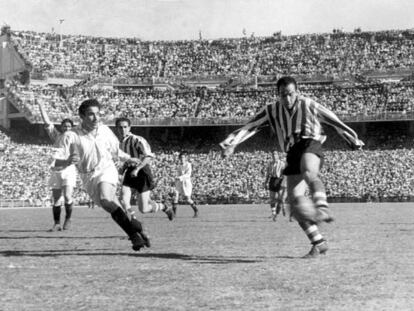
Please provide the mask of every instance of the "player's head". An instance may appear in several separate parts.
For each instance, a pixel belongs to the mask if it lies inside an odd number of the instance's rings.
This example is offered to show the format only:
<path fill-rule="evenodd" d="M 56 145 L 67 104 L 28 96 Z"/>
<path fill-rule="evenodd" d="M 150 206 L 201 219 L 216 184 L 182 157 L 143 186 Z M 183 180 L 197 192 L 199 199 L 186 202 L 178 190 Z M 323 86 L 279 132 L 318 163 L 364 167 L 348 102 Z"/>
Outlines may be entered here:
<path fill-rule="evenodd" d="M 100 119 L 100 106 L 99 102 L 95 99 L 89 99 L 84 101 L 83 101 L 79 107 L 78 112 L 80 117 L 82 121 L 82 127 L 86 128 L 87 129 L 95 129 L 98 127 Z"/>
<path fill-rule="evenodd" d="M 279 155 L 277 151 L 278 150 L 274 150 L 273 152 L 272 150 L 272 158 L 275 162 L 276 161 L 279 159 Z"/>
<path fill-rule="evenodd" d="M 62 132 L 70 131 L 73 128 L 74 124 L 72 120 L 67 118 L 61 121 L 61 128 Z"/>
<path fill-rule="evenodd" d="M 126 137 L 130 132 L 131 127 L 131 123 L 129 119 L 124 117 L 120 117 L 122 118 L 117 118 L 115 122 L 116 130 L 119 136 L 122 138 Z"/>
<path fill-rule="evenodd" d="M 276 85 L 280 100 L 281 104 L 285 105 L 288 108 L 292 108 L 297 99 L 298 96 L 297 83 L 295 79 L 289 76 L 286 76 L 281 78 L 277 81 Z"/>
<path fill-rule="evenodd" d="M 182 151 L 181 153 L 180 151 L 179 158 L 179 159 L 181 163 L 185 163 L 187 161 L 188 157 L 188 153 L 186 151 Z"/>

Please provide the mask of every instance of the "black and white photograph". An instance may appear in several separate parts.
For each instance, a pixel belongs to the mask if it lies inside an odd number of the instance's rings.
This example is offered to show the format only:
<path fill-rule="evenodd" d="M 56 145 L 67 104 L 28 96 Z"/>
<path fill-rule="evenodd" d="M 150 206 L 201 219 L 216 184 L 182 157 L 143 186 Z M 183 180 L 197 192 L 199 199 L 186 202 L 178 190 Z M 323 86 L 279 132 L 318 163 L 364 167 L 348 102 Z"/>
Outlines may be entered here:
<path fill-rule="evenodd" d="M 0 311 L 150 310 L 155 311 L 253 310 L 286 311 L 412 311 L 414 305 L 414 0 L 57 0 L 0 0 Z"/>

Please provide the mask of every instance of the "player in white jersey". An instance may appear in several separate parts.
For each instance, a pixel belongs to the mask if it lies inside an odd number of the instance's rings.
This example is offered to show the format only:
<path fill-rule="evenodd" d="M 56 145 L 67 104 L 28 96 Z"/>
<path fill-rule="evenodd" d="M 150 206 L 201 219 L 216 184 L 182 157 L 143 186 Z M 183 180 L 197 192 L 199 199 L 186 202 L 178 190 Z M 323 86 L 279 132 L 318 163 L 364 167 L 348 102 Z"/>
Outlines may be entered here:
<path fill-rule="evenodd" d="M 125 231 L 131 241 L 133 250 L 137 251 L 144 246 L 150 247 L 150 243 L 148 237 L 143 231 L 141 223 L 137 221 L 136 224 L 132 224 L 122 208 L 120 203 L 116 195 L 116 191 L 118 182 L 118 171 L 115 164 L 118 160 L 130 163 L 140 163 L 139 159 L 133 158 L 119 149 L 119 141 L 110 128 L 100 122 L 100 116 L 101 114 L 99 102 L 93 98 L 82 102 L 79 108 L 79 115 L 81 119 L 81 125 L 72 130 L 65 133 L 59 145 L 64 151 L 67 156 L 67 160 L 56 160 L 58 165 L 65 166 L 75 163 L 86 191 L 94 202 L 110 214 L 115 222 Z"/>
<path fill-rule="evenodd" d="M 285 165 L 284 161 L 279 160 L 279 156 L 276 150 L 272 152 L 272 159 L 268 165 L 264 184 L 266 189 L 269 190 L 271 213 L 272 213 L 271 217 L 275 222 L 278 214 L 282 211 L 284 217 L 285 215 L 285 201 L 287 196 L 286 187 L 286 180 L 283 175 L 283 172 Z"/>
<path fill-rule="evenodd" d="M 122 198 L 121 202 L 124 207 L 130 214 L 134 223 L 135 220 L 135 213 L 131 207 L 131 201 L 132 191 L 136 191 L 138 208 L 141 213 L 152 213 L 160 211 L 165 212 L 169 220 L 173 220 L 174 214 L 171 206 L 165 200 L 162 204 L 151 199 L 151 192 L 155 187 L 155 182 L 150 165 L 155 156 L 151 151 L 150 146 L 145 138 L 131 133 L 131 121 L 127 118 L 118 118 L 115 123 L 118 136 L 120 140 L 120 149 L 129 155 L 140 160 L 139 164 L 125 165 L 121 173 L 123 175 L 122 190 Z"/>
<path fill-rule="evenodd" d="M 177 169 L 177 174 L 175 178 L 175 185 L 173 207 L 173 209 L 175 216 L 177 212 L 177 208 L 179 200 L 179 196 L 182 195 L 187 203 L 191 206 L 194 212 L 193 218 L 198 217 L 198 209 L 195 203 L 191 198 L 192 194 L 192 180 L 191 182 L 192 166 L 188 160 L 188 156 L 186 152 L 181 152 L 179 155 L 179 159 L 180 163 Z"/>
<path fill-rule="evenodd" d="M 68 230 L 70 226 L 73 207 L 73 199 L 72 197 L 74 188 L 76 185 L 76 169 L 74 165 L 70 165 L 66 167 L 59 167 L 54 164 L 54 160 L 63 156 L 59 150 L 56 150 L 49 162 L 51 169 L 51 175 L 48 184 L 52 191 L 53 201 L 53 205 L 52 209 L 54 221 L 54 226 L 48 231 L 61 231 L 62 229 L 60 223 L 62 195 L 64 200 L 65 212 L 65 220 L 63 226 L 63 230 Z M 51 123 L 45 108 L 40 101 L 36 100 L 43 120 L 45 124 L 46 131 L 54 143 L 54 147 L 58 146 L 63 134 L 64 133 L 73 129 L 73 122 L 69 119 L 65 119 L 61 121 L 61 127 L 62 133 L 58 131 L 52 123 Z"/>

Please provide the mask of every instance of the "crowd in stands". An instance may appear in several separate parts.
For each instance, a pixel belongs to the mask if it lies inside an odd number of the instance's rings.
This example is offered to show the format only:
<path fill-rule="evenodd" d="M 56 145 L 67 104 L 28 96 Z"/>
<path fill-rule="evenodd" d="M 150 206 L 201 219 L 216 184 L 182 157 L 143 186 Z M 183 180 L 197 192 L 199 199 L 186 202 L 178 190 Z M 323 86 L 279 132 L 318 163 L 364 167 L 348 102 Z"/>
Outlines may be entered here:
<path fill-rule="evenodd" d="M 12 31 L 12 38 L 28 56 L 33 66 L 33 72 L 38 75 L 80 78 L 89 77 L 139 78 L 232 75 L 277 75 L 284 74 L 310 76 L 320 74 L 330 76 L 353 75 L 372 70 L 390 70 L 410 68 L 414 66 L 414 35 L 412 30 L 393 31 L 311 34 L 284 36 L 280 34 L 267 37 L 257 37 L 253 36 L 233 39 L 170 41 L 142 41 L 136 38 L 111 38 L 68 35 L 60 36 L 55 33 L 39 33 L 28 31 Z"/>
<path fill-rule="evenodd" d="M 157 157 L 152 164 L 158 185 L 154 192 L 154 199 L 167 198 L 172 193 L 178 154 L 182 150 L 188 151 L 190 160 L 193 164 L 194 197 L 200 204 L 211 203 L 236 203 L 267 202 L 268 194 L 263 185 L 266 164 L 270 159 L 270 153 L 273 147 L 266 132 L 242 144 L 233 156 L 227 159 L 222 159 L 216 142 L 223 138 L 218 136 L 217 141 L 210 140 L 188 141 L 180 142 L 172 140 L 164 144 L 155 139 L 150 142 Z M 329 198 L 340 198 L 344 200 L 360 200 L 364 201 L 389 199 L 404 200 L 413 196 L 414 177 L 414 144 L 411 138 L 404 135 L 391 136 L 385 133 L 379 134 L 377 130 L 375 135 L 362 137 L 367 144 L 363 151 L 350 151 L 340 139 L 333 136 L 326 143 L 326 156 L 322 174 Z M 2 134 L 0 139 L 8 144 L 6 150 L 1 152 L 1 162 L 0 199 L 28 200 L 34 204 L 48 205 L 50 194 L 47 183 L 50 172 L 47 166 L 47 160 L 51 152 L 50 142 L 45 139 L 30 139 L 30 143 L 22 141 L 29 139 L 22 136 L 10 138 Z M 79 182 L 74 196 L 77 204 L 89 201 Z"/>
<path fill-rule="evenodd" d="M 8 92 L 10 100 L 30 117 L 33 122 L 41 122 L 40 112 L 33 99 L 38 98 L 44 101 L 51 119 L 56 122 L 66 117 L 73 118 L 77 115 L 77 108 L 80 102 L 88 98 L 96 98 L 102 105 L 105 112 L 105 120 L 112 125 L 116 117 L 126 116 L 133 120 L 153 120 L 170 119 L 174 120 L 195 118 L 209 122 L 209 120 L 245 120 L 250 118 L 264 105 L 275 101 L 277 97 L 275 89 L 267 89 L 238 91 L 197 89 L 185 91 L 163 90 L 141 90 L 135 89 L 119 90 L 111 88 L 97 88 L 85 87 L 67 88 L 33 84 L 22 86 L 15 82 L 9 82 Z M 327 107 L 343 118 L 351 118 L 357 115 L 368 116 L 397 113 L 403 115 L 414 111 L 414 81 L 409 81 L 395 83 L 376 82 L 348 85 L 339 85 L 305 84 L 300 86 L 301 92 Z"/>

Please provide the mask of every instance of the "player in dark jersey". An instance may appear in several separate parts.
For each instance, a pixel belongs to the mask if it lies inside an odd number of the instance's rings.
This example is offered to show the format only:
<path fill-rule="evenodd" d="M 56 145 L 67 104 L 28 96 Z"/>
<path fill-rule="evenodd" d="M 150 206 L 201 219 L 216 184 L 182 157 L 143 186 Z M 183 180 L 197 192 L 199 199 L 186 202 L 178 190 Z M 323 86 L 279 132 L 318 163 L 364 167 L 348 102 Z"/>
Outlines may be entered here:
<path fill-rule="evenodd" d="M 138 208 L 141 213 L 152 213 L 162 211 L 166 213 L 169 220 L 173 220 L 174 216 L 172 207 L 166 202 L 157 202 L 151 199 L 151 192 L 155 187 L 155 182 L 150 165 L 154 156 L 147 141 L 142 137 L 131 133 L 131 124 L 129 118 L 118 118 L 115 123 L 118 136 L 120 140 L 120 149 L 132 157 L 140 159 L 142 162 L 137 165 L 124 166 L 121 173 L 124 175 L 122 186 L 122 203 L 124 207 L 130 214 L 132 219 L 135 219 L 135 214 L 131 207 L 131 201 L 132 191 L 137 192 L 137 200 Z"/>
<path fill-rule="evenodd" d="M 286 212 L 284 203 L 286 199 L 287 195 L 286 188 L 286 181 L 283 175 L 283 172 L 285 165 L 284 161 L 279 160 L 279 156 L 276 150 L 272 152 L 272 159 L 269 163 L 266 174 L 265 183 L 265 188 L 269 190 L 270 203 L 271 211 L 271 217 L 275 222 L 278 214 L 282 211 L 284 217 Z"/>

